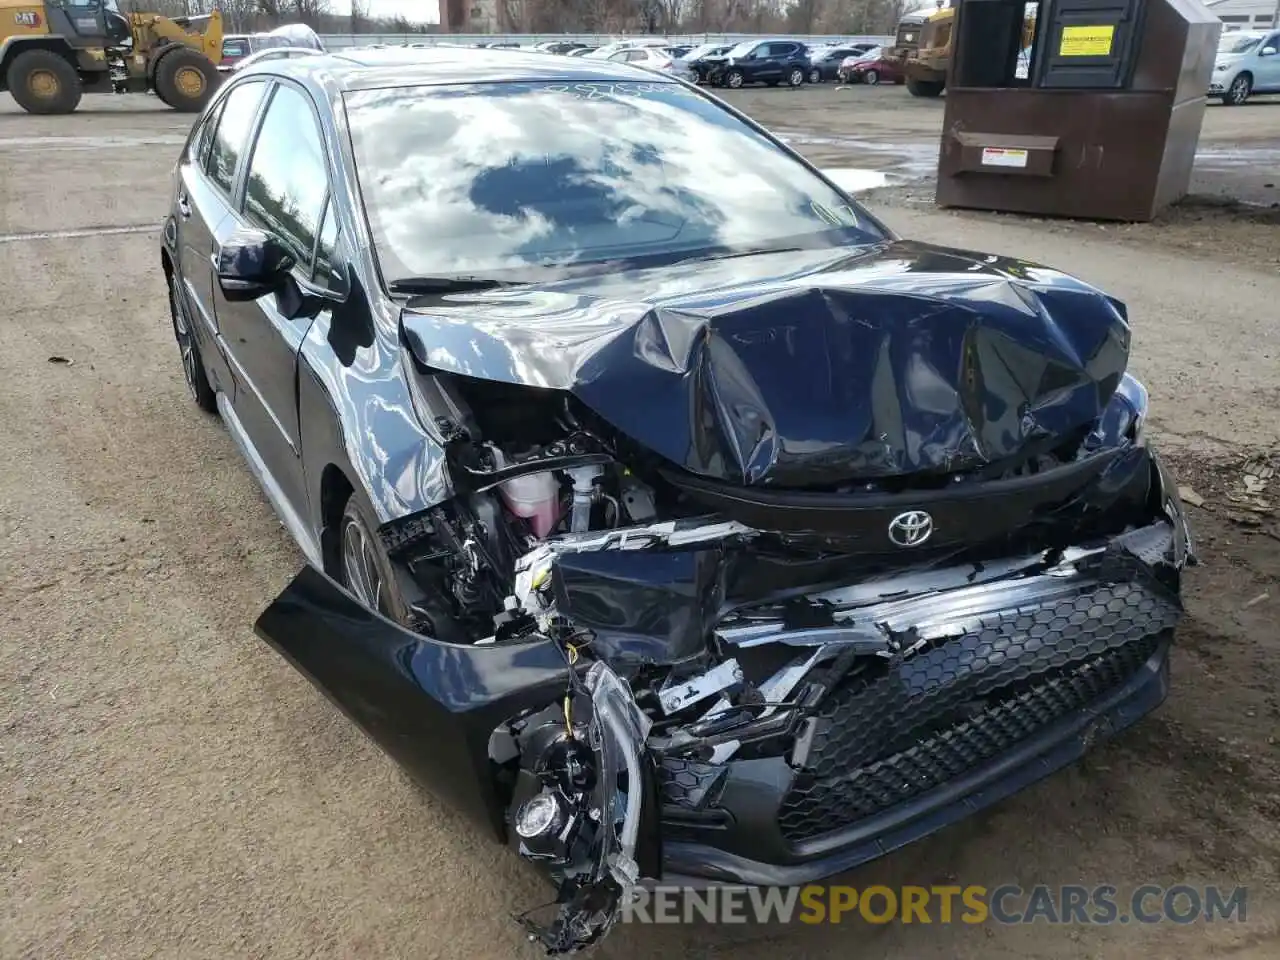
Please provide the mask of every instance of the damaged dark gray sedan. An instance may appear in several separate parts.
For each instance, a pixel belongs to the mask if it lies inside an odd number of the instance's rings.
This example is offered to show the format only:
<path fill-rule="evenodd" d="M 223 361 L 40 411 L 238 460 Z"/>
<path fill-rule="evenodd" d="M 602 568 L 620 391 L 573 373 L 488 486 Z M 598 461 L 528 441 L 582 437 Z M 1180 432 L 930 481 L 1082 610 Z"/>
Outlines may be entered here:
<path fill-rule="evenodd" d="M 1162 702 L 1190 539 L 1174 484 L 1144 439 L 1147 393 L 1126 371 L 1131 333 L 1123 304 L 1081 282 L 1035 263 L 903 241 L 764 129 L 696 88 L 622 64 L 516 53 L 446 50 L 323 55 L 251 67 L 221 88 L 181 154 L 161 253 L 186 380 L 197 403 L 221 416 L 309 564 L 260 618 L 256 630 L 409 771 L 555 880 L 556 904 L 523 922 L 554 953 L 596 942 L 644 880 L 790 885 L 830 876 L 932 832 L 1062 767 Z"/>

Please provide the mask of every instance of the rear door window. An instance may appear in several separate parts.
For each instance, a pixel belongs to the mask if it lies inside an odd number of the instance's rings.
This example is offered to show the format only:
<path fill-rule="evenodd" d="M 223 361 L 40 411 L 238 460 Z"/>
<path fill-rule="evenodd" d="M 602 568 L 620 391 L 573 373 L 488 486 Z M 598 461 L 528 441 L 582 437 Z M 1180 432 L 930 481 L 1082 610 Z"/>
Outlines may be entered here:
<path fill-rule="evenodd" d="M 191 140 L 190 150 L 188 158 L 190 162 L 198 166 L 203 167 L 205 163 L 213 136 L 219 120 L 225 101 L 220 101 L 210 111 Z"/>
<path fill-rule="evenodd" d="M 260 81 L 250 81 L 241 84 L 228 93 L 212 141 L 206 166 L 209 178 L 226 193 L 230 194 L 240 159 L 246 149 L 264 92 L 266 84 Z"/>

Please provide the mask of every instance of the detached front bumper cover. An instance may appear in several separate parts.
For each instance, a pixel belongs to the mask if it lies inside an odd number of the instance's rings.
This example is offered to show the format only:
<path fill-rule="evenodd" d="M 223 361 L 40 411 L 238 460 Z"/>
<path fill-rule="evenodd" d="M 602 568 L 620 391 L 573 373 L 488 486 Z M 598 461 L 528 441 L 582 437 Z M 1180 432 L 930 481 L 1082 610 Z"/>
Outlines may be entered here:
<path fill-rule="evenodd" d="M 1151 521 L 1119 536 L 992 562 L 918 568 L 804 596 L 830 615 L 818 623 L 801 622 L 765 604 L 737 610 L 714 626 L 722 652 L 745 661 L 756 647 L 792 654 L 760 688 L 765 700 L 735 711 L 719 689 L 664 699 L 678 715 L 694 710 L 697 720 L 655 728 L 621 674 L 592 654 L 560 612 L 556 568 L 580 552 L 666 550 L 750 541 L 756 532 L 735 522 L 684 526 L 677 522 L 558 538 L 529 555 L 517 573 L 516 595 L 531 627 L 518 640 L 455 646 L 407 631 L 371 612 L 313 567 L 305 569 L 260 618 L 256 629 L 412 773 L 510 843 L 522 804 L 494 775 L 516 757 L 536 790 L 571 779 L 588 844 L 560 858 L 556 915 L 547 925 L 525 924 L 550 953 L 567 953 L 598 940 L 612 928 L 633 887 L 644 880 L 790 885 L 828 877 L 934 832 L 1057 770 L 1160 704 L 1168 689 L 1167 648 L 1180 613 L 1180 572 L 1194 554 L 1176 489 L 1153 456 Z M 569 739 L 589 745 L 590 783 L 539 761 Z M 546 714 L 550 719 L 511 740 L 542 743 L 543 750 L 495 751 L 495 733 Z"/>

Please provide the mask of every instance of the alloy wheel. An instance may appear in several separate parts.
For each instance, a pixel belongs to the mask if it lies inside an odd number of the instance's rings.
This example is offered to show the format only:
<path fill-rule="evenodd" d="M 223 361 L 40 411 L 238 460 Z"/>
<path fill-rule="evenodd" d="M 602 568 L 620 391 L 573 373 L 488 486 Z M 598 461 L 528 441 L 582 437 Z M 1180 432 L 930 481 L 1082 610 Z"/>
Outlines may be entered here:
<path fill-rule="evenodd" d="M 729 73 L 727 79 L 727 83 L 730 88 L 737 89 L 742 87 L 744 80 L 743 75 L 736 71 Z"/>
<path fill-rule="evenodd" d="M 171 281 L 170 290 L 171 310 L 175 335 L 179 347 L 184 375 L 188 389 L 194 399 L 199 400 L 197 384 L 197 365 L 196 349 L 192 333 L 188 327 L 185 316 L 178 298 L 176 289 Z"/>
<path fill-rule="evenodd" d="M 799 69 L 793 69 L 789 76 L 789 82 L 791 86 L 796 87 L 802 85 L 804 81 L 804 73 Z"/>
<path fill-rule="evenodd" d="M 1251 83 L 1250 78 L 1243 74 L 1235 78 L 1231 85 L 1229 92 L 1229 98 L 1232 105 L 1241 105 L 1245 103 L 1249 96 L 1251 91 Z"/>
<path fill-rule="evenodd" d="M 809 82 L 816 84 L 821 82 L 821 72 L 817 69 L 810 70 L 809 78 Z"/>
<path fill-rule="evenodd" d="M 864 82 L 869 85 L 877 85 L 879 81 L 879 76 L 876 70 L 868 70 L 864 75 Z"/>
<path fill-rule="evenodd" d="M 342 529 L 341 545 L 343 568 L 347 587 L 361 603 L 373 610 L 386 614 L 384 584 L 371 538 L 362 524 L 356 518 L 347 516 Z"/>

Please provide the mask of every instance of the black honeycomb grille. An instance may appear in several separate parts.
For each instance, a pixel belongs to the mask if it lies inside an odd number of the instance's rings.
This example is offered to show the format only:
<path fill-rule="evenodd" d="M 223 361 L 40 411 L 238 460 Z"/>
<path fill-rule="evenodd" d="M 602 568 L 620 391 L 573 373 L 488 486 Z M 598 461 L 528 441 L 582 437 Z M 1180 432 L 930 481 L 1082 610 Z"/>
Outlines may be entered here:
<path fill-rule="evenodd" d="M 1163 634 L 1174 627 L 1181 613 L 1176 603 L 1132 583 L 1099 585 L 1081 593 L 983 618 L 962 634 L 838 689 L 822 707 L 805 760 L 779 812 L 781 833 L 791 843 L 830 833 L 916 797 L 995 758 L 1054 721 L 1092 703 L 1131 678 L 1156 649 Z"/>

